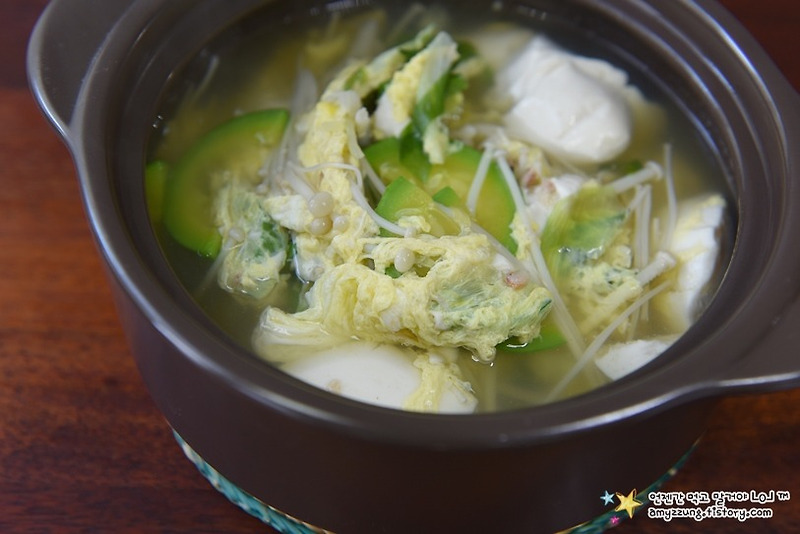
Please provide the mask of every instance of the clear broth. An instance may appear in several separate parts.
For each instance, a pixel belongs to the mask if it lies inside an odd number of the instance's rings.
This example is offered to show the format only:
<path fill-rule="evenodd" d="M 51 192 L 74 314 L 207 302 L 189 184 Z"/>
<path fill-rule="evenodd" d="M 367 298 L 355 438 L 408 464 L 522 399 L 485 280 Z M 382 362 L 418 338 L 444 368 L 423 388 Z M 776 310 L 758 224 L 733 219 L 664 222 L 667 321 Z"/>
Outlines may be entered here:
<path fill-rule="evenodd" d="M 175 160 L 202 134 L 238 113 L 274 107 L 288 107 L 297 70 L 297 55 L 302 44 L 328 34 L 335 25 L 346 28 L 349 21 L 366 16 L 371 8 L 345 10 L 340 13 L 330 7 L 308 17 L 276 17 L 266 13 L 225 34 L 202 51 L 172 81 L 163 100 L 162 111 L 156 119 L 149 159 Z M 513 9 L 500 9 L 492 13 L 497 22 L 513 19 L 514 24 L 542 32 L 568 50 L 606 60 L 629 73 L 631 83 L 639 88 L 648 100 L 661 106 L 668 120 L 664 131 L 652 144 L 629 151 L 626 157 L 662 161 L 664 143 L 673 145 L 676 190 L 682 199 L 704 192 L 720 192 L 728 198 L 723 172 L 706 133 L 669 91 L 641 69 L 631 57 L 624 57 L 597 36 L 579 32 L 568 21 L 531 10 L 526 19 Z M 565 348 L 528 355 L 511 354 L 499 351 L 493 365 L 477 363 L 465 353 L 462 368 L 465 376 L 474 386 L 479 399 L 478 411 L 509 410 L 543 403 L 555 383 L 569 371 L 575 360 Z M 221 289 L 208 274 L 213 262 L 178 245 L 160 224 L 155 230 L 168 260 L 181 282 L 211 319 L 237 343 L 251 350 L 251 338 L 263 308 L 262 304 L 232 295 Z M 443 28 L 458 38 L 486 22 L 486 13 L 470 14 L 459 8 L 457 16 L 448 16 L 446 6 L 428 7 Z M 561 394 L 562 398 L 586 392 L 606 382 L 591 365 Z M 303 285 L 296 280 L 275 303 L 291 312 Z M 323 88 L 341 62 L 337 61 L 316 69 L 319 87 Z M 385 3 L 386 20 L 400 20 L 408 5 L 404 3 Z M 662 187 L 654 189 L 654 211 L 666 202 Z M 660 335 L 659 325 L 652 325 L 648 334 Z M 711 287 L 718 285 L 722 270 L 721 266 Z M 723 254 L 729 254 L 729 242 L 723 241 Z"/>

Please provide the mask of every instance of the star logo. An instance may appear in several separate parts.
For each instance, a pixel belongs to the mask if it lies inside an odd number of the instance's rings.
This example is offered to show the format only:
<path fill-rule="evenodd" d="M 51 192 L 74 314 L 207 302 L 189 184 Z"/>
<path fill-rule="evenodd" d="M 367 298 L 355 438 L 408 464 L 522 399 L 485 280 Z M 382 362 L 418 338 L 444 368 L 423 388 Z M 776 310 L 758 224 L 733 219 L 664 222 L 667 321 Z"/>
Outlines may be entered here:
<path fill-rule="evenodd" d="M 635 499 L 637 492 L 635 488 L 626 496 L 617 492 L 615 496 L 619 499 L 620 503 L 615 509 L 615 511 L 626 511 L 631 519 L 635 509 L 643 503 Z"/>
<path fill-rule="evenodd" d="M 609 493 L 606 489 L 604 494 L 600 497 L 604 502 L 604 506 L 605 505 L 613 504 L 614 500 L 614 494 Z"/>

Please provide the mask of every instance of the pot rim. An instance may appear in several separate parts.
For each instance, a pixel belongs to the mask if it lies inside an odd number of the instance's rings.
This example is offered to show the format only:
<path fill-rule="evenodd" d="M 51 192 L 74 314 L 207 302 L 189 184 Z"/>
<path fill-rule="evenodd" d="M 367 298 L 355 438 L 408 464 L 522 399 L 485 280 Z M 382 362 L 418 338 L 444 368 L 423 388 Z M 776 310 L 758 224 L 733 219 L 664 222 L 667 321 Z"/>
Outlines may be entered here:
<path fill-rule="evenodd" d="M 783 157 L 782 161 L 762 161 L 760 166 L 771 165 L 782 172 L 781 190 L 765 192 L 784 201 L 771 216 L 769 229 L 776 231 L 776 244 L 769 248 L 762 237 L 748 230 L 753 217 L 762 217 L 746 199 L 740 199 L 738 237 L 729 268 L 718 296 L 734 283 L 738 272 L 746 269 L 750 245 L 756 243 L 769 254 L 746 299 L 715 299 L 701 319 L 664 355 L 630 375 L 582 395 L 549 404 L 510 411 L 464 415 L 412 413 L 369 405 L 331 394 L 289 376 L 219 336 L 195 310 L 189 310 L 154 274 L 135 244 L 130 242 L 130 227 L 121 219 L 112 185 L 96 176 L 105 177 L 111 165 L 102 133 L 108 128 L 107 117 L 95 111 L 108 103 L 122 60 L 164 4 L 164 0 L 141 0 L 119 10 L 119 21 L 98 46 L 68 117 L 64 117 L 64 105 L 53 105 L 51 84 L 42 73 L 44 42 L 58 32 L 54 12 L 80 0 L 55 0 L 40 21 L 32 39 L 29 58 L 32 86 L 41 106 L 59 130 L 73 153 L 81 182 L 86 210 L 100 251 L 113 276 L 161 334 L 182 351 L 187 358 L 226 385 L 267 408 L 375 440 L 437 448 L 468 447 L 505 447 L 547 441 L 600 426 L 633 420 L 690 401 L 748 387 L 764 389 L 800 385 L 800 370 L 779 359 L 773 368 L 746 375 L 736 373 L 763 338 L 779 330 L 780 318 L 798 307 L 800 253 L 791 251 L 792 230 L 800 229 L 800 216 L 788 209 L 791 198 L 800 203 L 798 184 L 790 180 L 800 168 L 800 155 L 789 150 L 800 141 L 800 99 L 769 58 L 738 22 L 715 1 L 703 0 L 665 3 L 612 0 L 596 5 L 586 0 L 576 0 L 576 5 L 601 11 L 603 15 L 635 29 L 635 22 L 624 20 L 632 13 L 659 22 L 661 30 L 676 39 L 660 46 L 698 47 L 699 30 L 706 30 L 704 45 L 737 60 L 738 77 L 749 81 L 749 87 L 737 87 L 732 99 L 736 104 L 748 90 L 768 113 L 758 118 L 772 127 L 759 134 L 752 128 L 745 135 L 771 135 Z M 723 83 L 729 73 L 709 64 L 705 74 Z M 230 12 L 244 13 L 260 2 L 240 0 Z M 731 154 L 741 170 L 748 154 Z M 746 186 L 741 176 L 734 176 L 736 189 Z M 192 3 L 175 3 L 173 10 Z M 721 355 L 717 347 L 725 347 L 728 352 Z M 785 371 L 777 378 L 774 368 Z M 734 311 L 722 307 L 734 304 Z"/>

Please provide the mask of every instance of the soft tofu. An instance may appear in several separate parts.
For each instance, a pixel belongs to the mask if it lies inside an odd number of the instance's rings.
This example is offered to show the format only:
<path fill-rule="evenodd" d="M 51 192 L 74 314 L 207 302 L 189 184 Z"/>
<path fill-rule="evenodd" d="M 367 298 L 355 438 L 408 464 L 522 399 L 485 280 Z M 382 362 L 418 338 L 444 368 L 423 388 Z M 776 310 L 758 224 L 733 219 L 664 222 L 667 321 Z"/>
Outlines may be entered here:
<path fill-rule="evenodd" d="M 632 116 L 626 94 L 636 90 L 627 85 L 627 74 L 604 61 L 577 56 L 564 51 L 544 37 L 538 36 L 533 38 L 517 57 L 498 73 L 497 87 L 506 92 L 513 104 L 505 116 L 505 123 L 511 134 L 539 146 L 565 161 L 576 164 L 595 164 L 608 161 L 619 155 L 630 144 L 632 132 Z"/>
<path fill-rule="evenodd" d="M 384 407 L 444 413 L 472 413 L 478 402 L 467 385 L 450 371 L 442 358 L 432 355 L 418 355 L 396 346 L 354 341 L 294 360 L 283 367 L 284 371 L 310 384 L 345 397 Z M 430 386 L 438 386 L 433 399 Z"/>
<path fill-rule="evenodd" d="M 674 331 L 683 332 L 693 323 L 705 304 L 706 289 L 715 271 L 720 255 L 720 238 L 724 222 L 725 200 L 717 194 L 699 196 L 679 203 L 675 229 L 665 249 L 677 259 L 678 264 L 674 276 L 673 286 L 667 291 L 657 296 L 652 304 L 661 314 Z"/>
<path fill-rule="evenodd" d="M 659 338 L 633 341 L 626 343 L 621 343 L 610 345 L 596 358 L 595 362 L 598 368 L 610 379 L 616 380 L 644 366 L 666 350 L 674 342 L 674 338 Z"/>

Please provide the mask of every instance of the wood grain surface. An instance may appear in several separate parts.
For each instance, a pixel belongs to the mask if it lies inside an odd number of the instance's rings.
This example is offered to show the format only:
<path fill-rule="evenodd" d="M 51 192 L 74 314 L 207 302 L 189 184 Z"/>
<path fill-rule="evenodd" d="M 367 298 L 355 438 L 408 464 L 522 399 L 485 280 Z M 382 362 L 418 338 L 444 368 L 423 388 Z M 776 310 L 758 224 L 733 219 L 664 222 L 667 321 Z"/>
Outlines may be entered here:
<path fill-rule="evenodd" d="M 93 532 L 243 533 L 272 531 L 219 496 L 182 455 L 167 426 L 144 389 L 126 345 L 84 214 L 69 154 L 40 113 L 28 90 L 24 68 L 25 45 L 34 22 L 46 3 L 42 0 L 1 0 L 0 5 L 0 253 L 0 533 Z M 696 451 L 664 491 L 790 491 L 791 500 L 772 504 L 774 517 L 741 523 L 734 519 L 662 521 L 640 514 L 615 529 L 619 533 L 714 532 L 800 533 L 800 390 L 723 399 Z M 800 4 L 794 0 L 727 0 L 723 2 L 758 39 L 797 89 L 800 85 Z"/>

